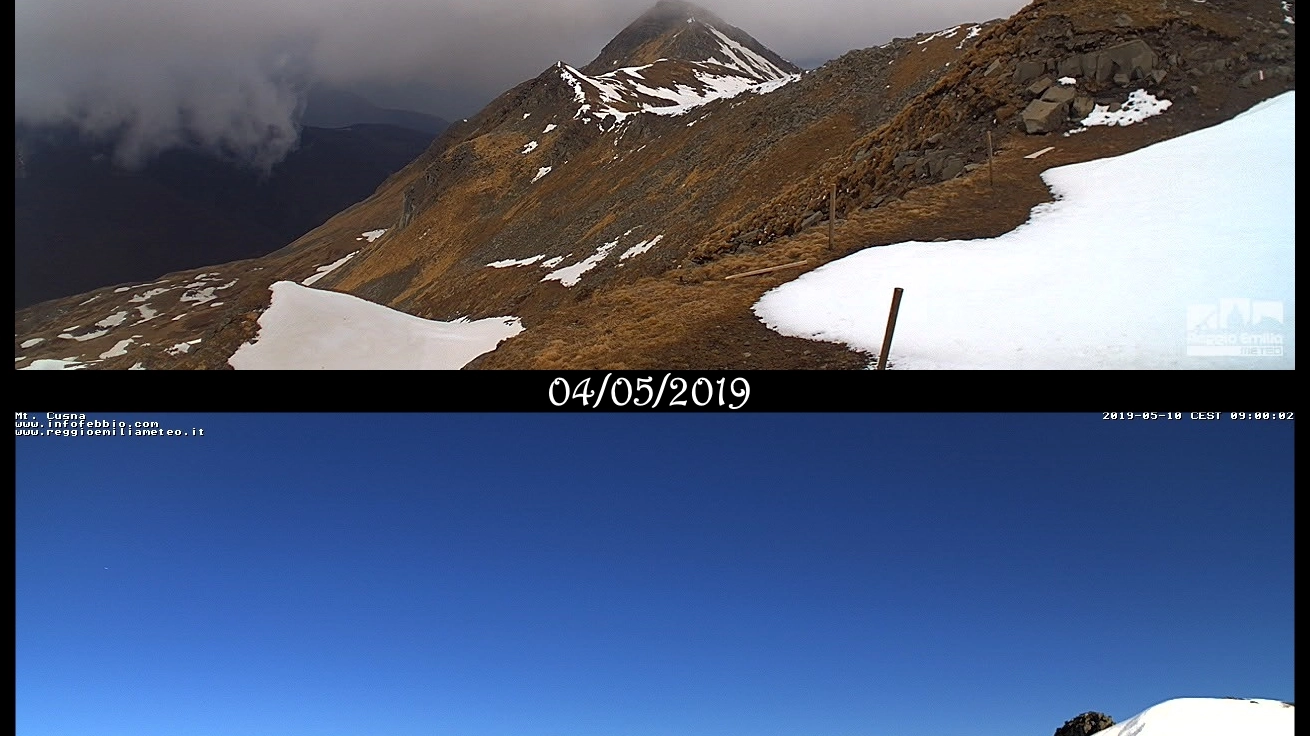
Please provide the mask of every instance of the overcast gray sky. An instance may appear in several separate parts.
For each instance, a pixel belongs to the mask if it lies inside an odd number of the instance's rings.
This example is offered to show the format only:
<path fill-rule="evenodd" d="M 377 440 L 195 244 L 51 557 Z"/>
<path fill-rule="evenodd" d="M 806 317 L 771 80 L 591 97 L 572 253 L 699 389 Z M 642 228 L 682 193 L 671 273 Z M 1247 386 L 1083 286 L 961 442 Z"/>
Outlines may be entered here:
<path fill-rule="evenodd" d="M 307 79 L 318 79 L 363 92 L 380 105 L 419 110 L 454 119 L 471 115 L 504 90 L 541 72 L 557 59 L 579 66 L 591 60 L 609 39 L 652 4 L 652 0 L 315 0 L 16 0 L 16 118 L 28 122 L 74 121 L 89 130 L 121 132 L 123 159 L 139 158 L 190 136 L 264 163 L 280 158 L 292 143 L 300 88 Z M 893 37 L 1010 15 L 1027 3 L 1023 0 L 934 0 L 887 2 L 868 0 L 710 0 L 700 4 L 798 64 L 811 67 L 851 49 L 881 44 Z"/>

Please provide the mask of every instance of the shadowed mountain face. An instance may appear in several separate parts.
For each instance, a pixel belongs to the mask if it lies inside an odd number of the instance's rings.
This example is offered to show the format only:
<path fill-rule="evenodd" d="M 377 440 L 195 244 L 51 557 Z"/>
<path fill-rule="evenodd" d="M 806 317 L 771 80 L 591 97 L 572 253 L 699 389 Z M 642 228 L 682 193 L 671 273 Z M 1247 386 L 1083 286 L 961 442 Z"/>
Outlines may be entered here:
<path fill-rule="evenodd" d="M 23 129 L 16 134 L 15 225 L 16 308 L 122 282 L 150 280 L 170 271 L 264 255 L 288 244 L 343 209 L 368 196 L 387 177 L 417 157 L 431 141 L 430 134 L 387 125 L 357 125 L 340 129 L 303 128 L 299 147 L 267 175 L 193 151 L 169 150 L 138 171 L 125 171 L 111 164 L 110 147 L 82 141 L 73 132 Z"/>
<path fill-rule="evenodd" d="M 16 367 L 49 357 L 101 368 L 225 368 L 239 345 L 258 338 L 272 283 L 320 277 L 312 287 L 341 292 L 430 320 L 517 315 L 526 329 L 469 365 L 481 368 L 741 368 L 860 367 L 868 363 L 838 346 L 796 345 L 762 327 L 749 308 L 770 285 L 859 248 L 901 241 L 992 237 L 1021 225 L 1049 192 L 1039 175 L 1046 166 L 1116 155 L 1219 122 L 1294 86 L 1294 37 L 1277 4 L 1256 0 L 1143 6 L 1128 0 L 1037 0 L 1008 19 L 928 32 L 848 53 L 804 75 L 739 29 L 688 3 L 661 2 L 624 29 L 581 70 L 559 62 L 504 93 L 477 114 L 446 129 L 425 151 L 366 197 L 267 257 L 188 270 L 120 293 L 109 287 L 17 312 Z M 1165 116 L 1126 128 L 1100 126 L 1066 137 L 1089 105 L 1118 107 L 1139 90 L 1173 101 Z M 1035 162 L 1023 156 L 1045 146 L 1056 150 Z M 196 347 L 176 353 L 160 347 L 194 342 Z M 137 347 L 125 353 L 112 348 L 130 337 Z M 724 281 L 764 267 L 765 276 Z M 825 236 L 833 219 L 833 246 Z"/>

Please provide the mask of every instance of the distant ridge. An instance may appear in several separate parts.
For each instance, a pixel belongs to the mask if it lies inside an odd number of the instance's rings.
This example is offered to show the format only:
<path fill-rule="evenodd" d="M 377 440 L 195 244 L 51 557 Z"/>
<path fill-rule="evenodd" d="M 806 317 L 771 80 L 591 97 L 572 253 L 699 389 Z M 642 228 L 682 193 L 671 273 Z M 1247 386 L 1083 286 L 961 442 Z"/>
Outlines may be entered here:
<path fill-rule="evenodd" d="M 377 106 L 362 96 L 342 89 L 320 84 L 311 88 L 302 118 L 303 125 L 325 128 L 336 128 L 369 123 L 391 125 L 434 135 L 438 134 L 449 127 L 449 122 L 438 116 L 407 110 L 388 109 Z"/>

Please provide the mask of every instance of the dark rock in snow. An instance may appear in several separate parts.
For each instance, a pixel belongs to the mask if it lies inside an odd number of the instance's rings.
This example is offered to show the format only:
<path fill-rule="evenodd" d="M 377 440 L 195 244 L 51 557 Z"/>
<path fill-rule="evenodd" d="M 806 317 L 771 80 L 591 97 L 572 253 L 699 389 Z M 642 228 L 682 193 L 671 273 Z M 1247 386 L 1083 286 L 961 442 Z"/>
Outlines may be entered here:
<path fill-rule="evenodd" d="M 1114 725 L 1114 720 L 1108 715 L 1097 712 L 1085 712 L 1068 721 L 1062 726 L 1056 730 L 1053 736 L 1090 736 Z"/>

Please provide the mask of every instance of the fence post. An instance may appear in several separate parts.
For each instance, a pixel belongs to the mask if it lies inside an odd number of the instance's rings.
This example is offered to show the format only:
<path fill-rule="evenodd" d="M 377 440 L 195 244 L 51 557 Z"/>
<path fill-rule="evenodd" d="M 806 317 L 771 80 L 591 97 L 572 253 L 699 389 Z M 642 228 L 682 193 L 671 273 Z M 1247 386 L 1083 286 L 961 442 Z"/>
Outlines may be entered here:
<path fill-rule="evenodd" d="M 993 156 L 993 150 L 991 132 L 986 130 L 988 157 L 989 181 L 989 185 L 994 191 L 994 180 L 992 164 Z"/>
<path fill-rule="evenodd" d="M 897 318 L 900 303 L 903 292 L 902 287 L 896 287 L 894 291 L 885 334 L 877 365 L 877 370 L 885 370 L 889 354 L 890 346 Z"/>
<path fill-rule="evenodd" d="M 835 205 L 836 183 L 833 183 L 830 192 L 830 210 L 828 234 L 828 247 L 830 251 L 833 247 L 833 223 L 835 219 Z"/>

